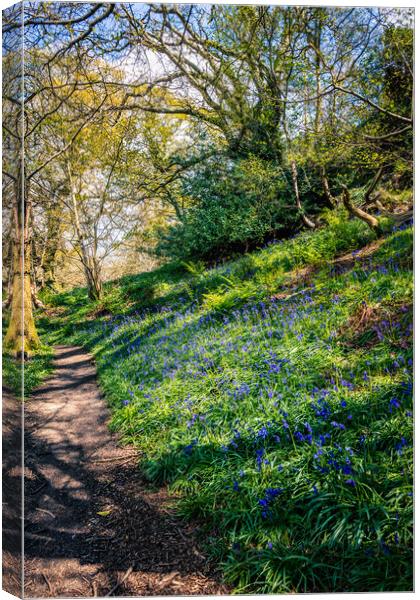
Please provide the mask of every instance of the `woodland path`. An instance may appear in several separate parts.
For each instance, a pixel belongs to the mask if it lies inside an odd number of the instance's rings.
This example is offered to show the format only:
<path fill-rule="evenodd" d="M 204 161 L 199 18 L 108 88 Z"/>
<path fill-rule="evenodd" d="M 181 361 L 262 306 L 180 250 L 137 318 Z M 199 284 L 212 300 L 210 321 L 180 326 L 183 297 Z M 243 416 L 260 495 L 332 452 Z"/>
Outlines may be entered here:
<path fill-rule="evenodd" d="M 96 371 L 92 358 L 81 347 L 55 347 L 55 373 L 25 404 L 25 597 L 175 595 L 228 593 L 199 549 L 194 528 L 175 518 L 168 505 L 169 497 L 166 490 L 151 491 L 142 479 L 133 448 L 119 446 L 117 437 L 111 434 L 107 426 L 109 411 L 96 383 Z"/>

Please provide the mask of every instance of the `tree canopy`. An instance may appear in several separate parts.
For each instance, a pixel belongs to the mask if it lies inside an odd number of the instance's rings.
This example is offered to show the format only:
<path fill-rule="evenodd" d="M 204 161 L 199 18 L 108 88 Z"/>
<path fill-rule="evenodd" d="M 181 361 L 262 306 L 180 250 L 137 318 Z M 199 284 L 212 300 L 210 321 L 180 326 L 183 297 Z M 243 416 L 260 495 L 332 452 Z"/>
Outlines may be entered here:
<path fill-rule="evenodd" d="M 39 344 L 31 311 L 41 288 L 64 285 L 73 264 L 85 282 L 92 298 L 101 298 L 103 277 L 125 249 L 139 271 L 147 254 L 159 262 L 164 259 L 213 261 L 262 244 L 275 237 L 288 237 L 303 227 L 314 228 L 321 224 L 323 211 L 335 205 L 343 189 L 347 210 L 377 228 L 376 218 L 368 213 L 374 200 L 390 214 L 386 196 L 370 197 L 377 186 L 402 192 L 412 184 L 413 13 L 408 9 L 116 3 L 28 2 L 3 11 L 4 48 L 3 114 L 4 140 L 3 188 L 6 226 L 4 287 L 12 312 L 6 344 L 18 351 L 22 334 L 24 353 Z M 361 190 L 355 199 L 346 189 Z M 25 323 L 20 321 L 24 301 Z M 19 254 L 24 247 L 24 268 Z"/>

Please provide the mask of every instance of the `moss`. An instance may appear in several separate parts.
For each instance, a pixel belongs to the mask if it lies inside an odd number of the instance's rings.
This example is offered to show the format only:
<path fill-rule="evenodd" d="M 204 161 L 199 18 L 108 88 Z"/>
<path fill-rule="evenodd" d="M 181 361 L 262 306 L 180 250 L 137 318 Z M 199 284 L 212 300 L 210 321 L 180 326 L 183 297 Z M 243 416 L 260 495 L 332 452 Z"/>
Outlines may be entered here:
<path fill-rule="evenodd" d="M 25 252 L 25 262 L 22 277 L 21 258 L 21 249 L 15 242 L 13 252 L 13 266 L 14 272 L 13 277 L 11 311 L 8 329 L 3 344 L 5 351 L 17 356 L 22 352 L 29 356 L 40 347 L 40 341 L 36 329 L 32 306 L 31 282 L 29 273 L 30 271 L 30 256 L 29 252 Z"/>

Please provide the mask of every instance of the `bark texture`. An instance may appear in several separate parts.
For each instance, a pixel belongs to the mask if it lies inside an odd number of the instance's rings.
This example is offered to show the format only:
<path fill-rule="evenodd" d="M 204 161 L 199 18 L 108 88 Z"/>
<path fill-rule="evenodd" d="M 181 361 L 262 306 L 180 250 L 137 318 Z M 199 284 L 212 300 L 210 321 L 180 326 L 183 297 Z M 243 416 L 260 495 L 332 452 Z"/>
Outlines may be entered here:
<path fill-rule="evenodd" d="M 13 240 L 12 284 L 10 321 L 4 342 L 5 349 L 17 355 L 23 354 L 30 355 L 40 344 L 33 315 L 32 300 L 31 269 L 31 242 L 29 232 L 28 221 L 23 228 L 21 224 L 19 204 L 15 208 L 15 230 Z"/>
<path fill-rule="evenodd" d="M 13 215 L 14 222 L 12 268 L 13 269 L 11 307 L 9 324 L 4 342 L 5 349 L 10 351 L 17 355 L 30 355 L 40 344 L 32 308 L 31 254 L 32 243 L 30 218 L 32 213 L 30 205 L 29 186 L 28 182 L 22 177 L 23 161 L 21 161 L 22 169 L 19 169 L 14 188 Z"/>

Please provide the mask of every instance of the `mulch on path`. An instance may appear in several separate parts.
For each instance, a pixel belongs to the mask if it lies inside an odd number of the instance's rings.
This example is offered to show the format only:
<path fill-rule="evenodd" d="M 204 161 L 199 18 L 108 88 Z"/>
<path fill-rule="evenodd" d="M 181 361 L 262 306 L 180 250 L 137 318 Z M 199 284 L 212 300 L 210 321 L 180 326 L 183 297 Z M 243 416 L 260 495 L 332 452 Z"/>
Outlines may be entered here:
<path fill-rule="evenodd" d="M 22 528 L 21 512 L 22 500 L 22 416 L 22 405 L 9 388 L 3 385 L 2 394 L 2 509 L 2 588 L 13 595 L 20 596 L 22 592 L 22 559 L 21 550 Z"/>
<path fill-rule="evenodd" d="M 78 347 L 56 347 L 55 374 L 25 404 L 25 597 L 183 595 L 226 594 L 230 591 L 221 582 L 220 576 L 199 549 L 195 529 L 175 517 L 168 506 L 169 498 L 165 488 L 153 493 L 142 479 L 133 448 L 119 446 L 117 437 L 112 435 L 107 428 L 109 413 L 96 382 L 96 373 L 92 358 Z"/>

